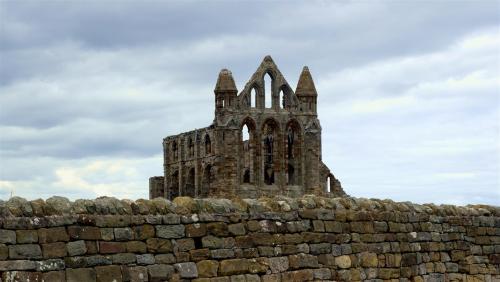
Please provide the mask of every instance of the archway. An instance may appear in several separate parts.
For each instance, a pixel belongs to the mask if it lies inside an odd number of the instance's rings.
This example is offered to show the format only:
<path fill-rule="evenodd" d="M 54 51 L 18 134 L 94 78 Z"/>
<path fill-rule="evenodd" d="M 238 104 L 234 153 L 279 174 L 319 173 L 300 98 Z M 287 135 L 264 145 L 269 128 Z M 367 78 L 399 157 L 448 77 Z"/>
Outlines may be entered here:
<path fill-rule="evenodd" d="M 241 127 L 240 138 L 240 157 L 239 155 L 240 163 L 240 183 L 254 183 L 255 179 L 255 157 L 256 153 L 255 138 L 255 123 L 252 119 L 248 117 L 243 122 Z"/>
<path fill-rule="evenodd" d="M 262 131 L 262 153 L 264 165 L 263 166 L 264 183 L 267 185 L 271 185 L 275 183 L 275 176 L 278 172 L 279 164 L 278 154 L 279 150 L 279 140 L 278 135 L 279 129 L 278 124 L 274 119 L 269 119 L 264 123 Z"/>
<path fill-rule="evenodd" d="M 186 178 L 184 190 L 182 194 L 184 196 L 194 197 L 195 195 L 195 170 L 194 168 L 190 168 L 188 171 Z"/>
<path fill-rule="evenodd" d="M 295 120 L 293 119 L 288 122 L 286 130 L 286 135 L 284 139 L 285 148 L 284 152 L 287 171 L 288 177 L 288 185 L 301 185 L 302 181 L 301 177 L 302 161 L 301 163 L 302 143 L 302 137 L 300 124 Z"/>
<path fill-rule="evenodd" d="M 169 198 L 172 199 L 179 196 L 179 175 L 178 171 L 174 171 L 171 176 L 170 181 L 169 194 Z"/>
<path fill-rule="evenodd" d="M 199 196 L 202 197 L 206 197 L 209 195 L 212 183 L 214 179 L 212 165 L 211 166 L 210 164 L 206 166 L 204 170 L 201 188 L 199 192 Z"/>
<path fill-rule="evenodd" d="M 265 108 L 272 108 L 273 104 L 272 99 L 273 101 L 273 93 L 272 89 L 273 83 L 273 79 L 269 72 L 264 75 L 264 81 L 263 86 L 264 84 L 265 103 Z"/>
<path fill-rule="evenodd" d="M 204 140 L 205 146 L 205 154 L 207 155 L 211 154 L 211 142 L 209 134 L 207 133 L 205 136 L 205 142 Z"/>

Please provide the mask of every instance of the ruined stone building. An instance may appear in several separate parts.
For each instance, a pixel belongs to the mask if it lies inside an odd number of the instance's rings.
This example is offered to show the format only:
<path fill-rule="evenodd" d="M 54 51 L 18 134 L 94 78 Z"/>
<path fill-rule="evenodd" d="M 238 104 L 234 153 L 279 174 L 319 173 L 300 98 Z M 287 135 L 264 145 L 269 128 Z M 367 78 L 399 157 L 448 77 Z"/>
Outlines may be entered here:
<path fill-rule="evenodd" d="M 311 193 L 341 196 L 345 195 L 338 180 L 334 177 L 329 168 L 322 162 L 321 139 L 321 128 L 317 113 L 317 94 L 311 74 L 307 66 L 303 69 L 294 92 L 270 56 L 266 56 L 260 65 L 239 94 L 232 75 L 226 68 L 220 71 L 214 90 L 215 116 L 211 126 L 167 137 L 163 141 L 164 163 L 164 176 L 150 177 L 150 198 L 161 197 L 172 199 L 178 196 L 205 197 L 228 197 L 236 195 L 243 198 L 256 198 L 262 196 L 283 195 L 293 197 Z M 270 88 L 266 89 L 265 80 L 270 81 Z"/>

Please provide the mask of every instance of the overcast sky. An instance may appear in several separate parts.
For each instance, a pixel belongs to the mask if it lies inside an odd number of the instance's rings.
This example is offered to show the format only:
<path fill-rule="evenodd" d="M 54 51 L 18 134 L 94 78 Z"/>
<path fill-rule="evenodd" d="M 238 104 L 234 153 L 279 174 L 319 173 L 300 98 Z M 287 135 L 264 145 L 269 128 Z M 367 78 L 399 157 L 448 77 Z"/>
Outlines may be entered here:
<path fill-rule="evenodd" d="M 271 55 L 290 84 L 295 88 L 302 66 L 309 66 L 318 90 L 318 112 L 323 130 L 323 159 L 350 195 L 358 197 L 389 198 L 399 201 L 428 202 L 457 204 L 480 203 L 500 205 L 500 79 L 500 1 L 404 1 L 335 1 L 273 2 L 207 1 L 203 2 L 113 1 L 0 1 L 0 199 L 8 199 L 11 194 L 32 199 L 61 195 L 73 199 L 106 195 L 132 199 L 148 197 L 148 177 L 162 174 L 162 137 L 210 125 L 213 119 L 214 87 L 219 69 L 230 68 L 240 91 L 266 54 Z"/>

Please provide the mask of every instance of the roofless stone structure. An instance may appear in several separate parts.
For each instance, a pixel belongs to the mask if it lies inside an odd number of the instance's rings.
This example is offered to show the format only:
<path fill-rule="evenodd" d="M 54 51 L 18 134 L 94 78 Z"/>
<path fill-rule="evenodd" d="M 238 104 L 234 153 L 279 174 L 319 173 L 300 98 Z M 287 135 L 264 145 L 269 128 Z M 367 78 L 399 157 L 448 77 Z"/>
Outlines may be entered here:
<path fill-rule="evenodd" d="M 266 56 L 256 71 L 239 94 L 231 72 L 226 69 L 220 71 L 214 91 L 215 97 L 215 117 L 211 125 L 207 127 L 167 137 L 163 139 L 164 162 L 164 176 L 150 177 L 150 198 L 163 197 L 170 199 L 180 196 L 201 197 L 226 197 L 236 195 L 245 198 L 256 198 L 262 196 L 284 195 L 294 197 L 309 194 L 341 196 L 345 195 L 340 183 L 322 161 L 321 140 L 321 128 L 317 112 L 317 92 L 308 66 L 303 68 L 295 92 L 290 86 L 270 56 Z M 267 90 L 265 80 L 271 81 Z"/>

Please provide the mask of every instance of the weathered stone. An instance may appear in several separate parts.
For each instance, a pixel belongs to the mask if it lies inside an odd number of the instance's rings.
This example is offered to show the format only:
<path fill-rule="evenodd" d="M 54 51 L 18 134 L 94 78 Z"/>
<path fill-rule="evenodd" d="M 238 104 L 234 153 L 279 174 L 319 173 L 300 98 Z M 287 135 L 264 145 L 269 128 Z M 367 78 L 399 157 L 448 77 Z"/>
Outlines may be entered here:
<path fill-rule="evenodd" d="M 136 255 L 131 253 L 119 253 L 111 256 L 111 257 L 113 264 L 132 264 L 136 262 Z"/>
<path fill-rule="evenodd" d="M 37 265 L 35 261 L 25 260 L 10 260 L 8 261 L 0 261 L 0 271 L 10 271 L 29 270 L 35 270 Z"/>
<path fill-rule="evenodd" d="M 200 278 L 201 277 L 213 277 L 217 276 L 217 272 L 218 270 L 219 264 L 217 261 L 211 260 L 203 260 L 196 263 L 197 269 Z"/>
<path fill-rule="evenodd" d="M 342 256 L 335 257 L 335 266 L 336 264 L 339 268 L 346 269 L 351 267 L 351 261 L 350 256 L 346 255 L 342 255 Z"/>
<path fill-rule="evenodd" d="M 282 273 L 281 277 L 281 281 L 310 281 L 314 279 L 314 274 L 312 270 L 306 269 L 308 270 L 301 270 L 286 272 Z"/>
<path fill-rule="evenodd" d="M 174 273 L 174 267 L 170 265 L 158 264 L 154 264 L 156 265 L 151 265 L 147 266 L 149 277 L 150 279 L 155 281 L 158 280 L 162 279 L 163 280 L 167 280 L 171 278 L 173 273 Z"/>
<path fill-rule="evenodd" d="M 0 260 L 4 260 L 8 258 L 8 247 L 4 244 L 0 244 Z"/>
<path fill-rule="evenodd" d="M 360 253 L 359 257 L 361 266 L 366 267 L 377 267 L 378 265 L 378 261 L 377 254 L 368 252 L 362 252 L 364 253 Z"/>
<path fill-rule="evenodd" d="M 185 229 L 184 225 L 159 225 L 155 227 L 156 229 L 156 236 L 160 238 L 164 238 L 171 239 L 180 238 L 184 237 L 185 233 Z"/>
<path fill-rule="evenodd" d="M 96 280 L 96 271 L 92 268 L 79 268 L 75 269 L 67 268 L 66 271 L 66 281 L 69 282 L 95 282 Z"/>
<path fill-rule="evenodd" d="M 216 237 L 209 235 L 202 238 L 202 244 L 204 248 L 208 248 L 213 249 L 223 248 L 224 244 L 224 240 L 221 238 Z"/>
<path fill-rule="evenodd" d="M 164 239 L 155 238 L 151 238 L 146 241 L 148 252 L 155 253 L 167 253 L 172 252 L 173 248 L 173 246 L 170 240 Z"/>
<path fill-rule="evenodd" d="M 98 227 L 86 226 L 69 226 L 68 229 L 68 234 L 71 239 L 76 240 L 101 240 L 101 231 Z"/>
<path fill-rule="evenodd" d="M 7 244 L 16 244 L 16 232 L 11 230 L 0 229 L 0 243 Z"/>
<path fill-rule="evenodd" d="M 236 223 L 238 224 L 231 224 L 227 227 L 230 234 L 234 236 L 245 235 L 246 233 L 245 227 L 244 224 L 240 223 Z"/>
<path fill-rule="evenodd" d="M 224 260 L 220 261 L 219 270 L 220 274 L 224 276 L 230 275 L 243 274 L 247 272 L 249 264 L 247 260 L 245 259 L 231 259 L 227 260 Z"/>
<path fill-rule="evenodd" d="M 136 240 L 145 240 L 151 238 L 153 238 L 155 235 L 155 229 L 152 225 L 146 224 L 144 225 L 134 226 L 133 229 Z"/>
<path fill-rule="evenodd" d="M 196 264 L 192 262 L 187 262 L 185 263 L 178 263 L 174 265 L 174 266 L 176 270 L 180 275 L 180 277 L 185 278 L 194 278 L 198 277 L 198 273 Z"/>
<path fill-rule="evenodd" d="M 12 259 L 35 259 L 42 258 L 42 254 L 40 246 L 36 244 L 24 244 L 22 245 L 10 245 L 8 246 L 9 250 L 9 258 Z"/>
<path fill-rule="evenodd" d="M 127 252 L 132 253 L 146 253 L 147 249 L 147 247 L 146 243 L 139 241 L 130 241 L 125 243 Z"/>
<path fill-rule="evenodd" d="M 46 258 L 56 258 L 65 257 L 67 253 L 66 247 L 66 243 L 62 242 L 58 242 L 54 243 L 42 244 L 43 257 Z"/>
<path fill-rule="evenodd" d="M 110 241 L 114 240 L 114 229 L 112 228 L 100 228 L 100 235 L 102 240 L 106 241 Z"/>
<path fill-rule="evenodd" d="M 126 247 L 125 243 L 117 242 L 112 242 L 103 241 L 99 242 L 99 249 L 100 253 L 105 254 L 123 253 L 124 252 L 126 251 Z"/>
<path fill-rule="evenodd" d="M 315 268 L 319 267 L 318 261 L 318 257 L 316 256 L 301 253 L 296 255 L 291 255 L 288 257 L 289 261 L 289 264 L 290 268 L 294 269 L 305 268 Z"/>
<path fill-rule="evenodd" d="M 69 241 L 69 237 L 66 231 L 66 228 L 62 227 L 55 227 L 53 228 L 42 228 L 38 230 L 38 233 L 39 243 L 46 243 L 61 242 L 65 242 Z"/>
<path fill-rule="evenodd" d="M 96 277 L 97 282 L 119 282 L 123 281 L 122 278 L 122 274 L 121 269 L 119 266 L 111 265 L 109 266 L 99 266 L 95 267 Z"/>
<path fill-rule="evenodd" d="M 155 255 L 155 262 L 159 264 L 172 264 L 176 262 L 176 259 L 174 255 L 169 253 L 170 254 L 163 254 Z"/>
<path fill-rule="evenodd" d="M 86 253 L 87 252 L 87 248 L 85 242 L 86 241 L 81 240 L 79 241 L 68 242 L 66 245 L 67 250 L 69 255 L 72 256 L 82 255 Z"/>
<path fill-rule="evenodd" d="M 66 280 L 66 278 L 65 271 L 51 271 L 42 274 L 42 281 L 46 281 L 47 282 L 52 281 L 65 282 Z"/>
<path fill-rule="evenodd" d="M 116 241 L 126 241 L 133 240 L 133 234 L 132 229 L 128 227 L 123 227 L 125 228 L 114 228 L 114 236 Z"/>
<path fill-rule="evenodd" d="M 37 263 L 36 270 L 39 271 L 44 272 L 49 271 L 64 270 L 65 266 L 65 262 L 61 259 L 50 259 L 46 260 L 40 261 L 35 262 Z"/>
<path fill-rule="evenodd" d="M 272 273 L 279 273 L 287 271 L 289 267 L 289 264 L 288 257 L 271 257 L 273 258 L 269 258 L 269 266 Z"/>
<path fill-rule="evenodd" d="M 136 255 L 136 258 L 137 264 L 142 265 L 148 265 L 153 264 L 155 263 L 155 259 L 154 255 L 150 254 L 144 254 L 142 255 Z"/>
<path fill-rule="evenodd" d="M 187 238 L 188 237 L 201 237 L 206 235 L 206 225 L 202 223 L 196 223 L 187 225 L 185 230 Z"/>
<path fill-rule="evenodd" d="M 17 243 L 23 244 L 28 243 L 37 243 L 38 241 L 38 234 L 36 230 L 16 230 L 16 233 Z M 0 236 L 1 238 L 1 233 Z"/>
<path fill-rule="evenodd" d="M 71 210 L 71 203 L 67 198 L 58 196 L 54 196 L 50 198 L 49 198 L 45 201 L 46 205 L 44 206 L 44 210 L 46 215 L 57 215 L 70 214 Z"/>
<path fill-rule="evenodd" d="M 131 267 L 128 269 L 130 280 L 130 282 L 144 282 L 149 281 L 148 273 L 148 269 L 146 267 L 138 266 L 136 267 Z"/>

